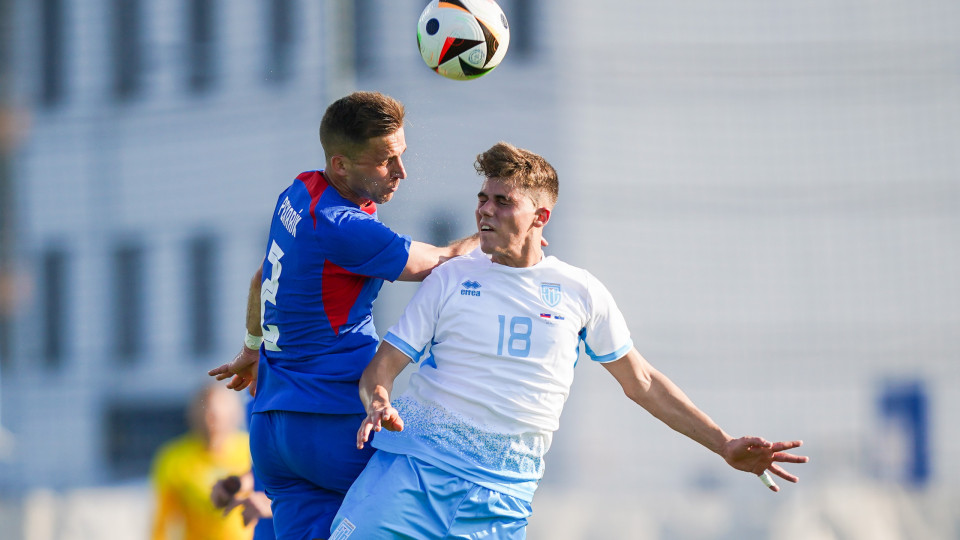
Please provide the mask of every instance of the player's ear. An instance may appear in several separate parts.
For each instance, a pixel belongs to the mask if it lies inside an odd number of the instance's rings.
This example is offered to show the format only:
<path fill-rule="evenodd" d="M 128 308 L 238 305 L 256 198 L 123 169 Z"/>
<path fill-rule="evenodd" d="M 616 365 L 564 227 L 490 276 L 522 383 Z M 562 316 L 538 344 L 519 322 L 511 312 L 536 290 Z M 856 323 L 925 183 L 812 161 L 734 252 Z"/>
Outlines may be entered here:
<path fill-rule="evenodd" d="M 534 226 L 538 227 L 542 227 L 546 225 L 550 218 L 551 214 L 551 210 L 546 207 L 540 207 L 535 210 L 535 217 Z"/>
<path fill-rule="evenodd" d="M 345 176 L 347 172 L 347 167 L 349 164 L 349 158 L 341 154 L 336 154 L 331 157 L 329 167 L 331 172 L 340 176 Z"/>

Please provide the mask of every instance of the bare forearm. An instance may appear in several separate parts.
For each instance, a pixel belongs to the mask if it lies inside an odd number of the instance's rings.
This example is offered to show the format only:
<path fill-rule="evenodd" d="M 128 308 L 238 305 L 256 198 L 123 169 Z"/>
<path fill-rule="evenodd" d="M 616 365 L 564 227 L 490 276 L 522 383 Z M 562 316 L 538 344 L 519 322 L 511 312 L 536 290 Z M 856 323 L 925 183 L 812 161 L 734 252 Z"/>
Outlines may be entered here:
<path fill-rule="evenodd" d="M 439 247 L 424 243 L 415 241 L 411 244 L 409 257 L 404 269 L 398 279 L 402 281 L 421 281 L 427 277 L 435 267 L 451 258 L 468 253 L 479 245 L 479 235 L 475 234 L 456 241 L 447 246 Z"/>
<path fill-rule="evenodd" d="M 479 233 L 475 233 L 471 235 L 453 242 L 446 247 L 450 250 L 450 257 L 460 256 L 471 252 L 479 246 Z"/>
<path fill-rule="evenodd" d="M 390 397 L 395 379 L 410 362 L 409 358 L 388 342 L 382 342 L 379 347 L 373 359 L 364 371 L 359 382 L 359 389 L 361 400 L 369 414 L 372 407 L 390 404 Z"/>
<path fill-rule="evenodd" d="M 262 336 L 261 317 L 261 309 L 260 294 L 262 279 L 262 264 L 255 273 L 250 283 L 248 294 L 246 314 L 246 324 L 247 332 L 255 336 Z"/>
<path fill-rule="evenodd" d="M 651 414 L 671 428 L 697 442 L 721 456 L 723 445 L 731 439 L 709 416 L 698 408 L 681 389 L 667 377 L 651 367 L 649 389 L 635 400 Z"/>
<path fill-rule="evenodd" d="M 808 458 L 784 453 L 783 451 L 800 446 L 803 442 L 797 441 L 771 443 L 760 437 L 744 437 L 733 439 L 691 401 L 680 388 L 646 361 L 635 348 L 631 348 L 622 358 L 602 364 L 617 380 L 628 397 L 674 430 L 699 443 L 720 456 L 731 466 L 739 470 L 760 474 L 768 470 L 789 481 L 796 482 L 797 478 L 783 470 L 776 462 L 805 463 Z M 780 488 L 771 483 L 767 486 L 775 492 Z"/>
<path fill-rule="evenodd" d="M 677 385 L 647 362 L 634 347 L 618 360 L 602 364 L 617 380 L 628 397 L 671 428 L 699 443 L 717 454 L 721 454 L 724 444 L 731 438 L 708 416 L 699 410 Z"/>
<path fill-rule="evenodd" d="M 390 403 L 390 396 L 393 386 L 393 379 L 384 376 L 381 369 L 372 369 L 368 368 L 362 375 L 359 385 L 360 397 L 368 414 L 375 403 L 384 404 Z"/>

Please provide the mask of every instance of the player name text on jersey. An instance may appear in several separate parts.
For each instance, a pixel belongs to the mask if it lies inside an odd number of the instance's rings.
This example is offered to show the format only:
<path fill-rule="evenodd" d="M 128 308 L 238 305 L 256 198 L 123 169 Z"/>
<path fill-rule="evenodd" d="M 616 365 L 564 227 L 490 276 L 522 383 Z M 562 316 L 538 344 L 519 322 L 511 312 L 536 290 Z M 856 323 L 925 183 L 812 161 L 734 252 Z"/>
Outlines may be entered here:
<path fill-rule="evenodd" d="M 278 210 L 278 214 L 282 223 L 286 229 L 292 236 L 296 237 L 296 228 L 302 217 L 297 211 L 293 209 L 288 196 L 283 202 Z"/>

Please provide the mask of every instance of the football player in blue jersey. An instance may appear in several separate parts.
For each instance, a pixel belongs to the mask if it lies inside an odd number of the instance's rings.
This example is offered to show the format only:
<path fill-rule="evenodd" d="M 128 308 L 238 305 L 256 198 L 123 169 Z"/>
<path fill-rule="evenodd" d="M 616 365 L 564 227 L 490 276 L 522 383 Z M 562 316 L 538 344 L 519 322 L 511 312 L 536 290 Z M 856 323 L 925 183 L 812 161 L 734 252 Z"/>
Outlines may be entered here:
<path fill-rule="evenodd" d="M 771 442 L 759 437 L 732 438 L 696 406 L 671 380 L 651 366 L 633 345 L 626 322 L 609 292 L 591 273 L 543 254 L 541 237 L 558 196 L 558 179 L 553 167 L 539 155 L 500 142 L 477 158 L 476 169 L 485 176 L 475 213 L 480 239 L 479 249 L 443 264 L 425 279 L 398 322 L 390 329 L 360 381 L 360 393 L 368 414 L 356 435 L 357 448 L 366 448 L 372 432 L 379 432 L 371 444 L 378 450 L 345 497 L 330 539 L 444 538 L 522 539 L 525 535 L 532 497 L 544 470 L 543 456 L 548 451 L 573 379 L 580 341 L 589 357 L 606 368 L 621 385 L 627 396 L 667 425 L 716 453 L 734 468 L 756 474 L 774 491 L 778 490 L 767 471 L 794 483 L 798 480 L 779 463 L 805 463 L 807 458 L 786 452 L 801 445 L 801 441 Z M 420 363 L 405 392 L 395 399 L 390 396 L 394 379 L 410 362 Z"/>
<path fill-rule="evenodd" d="M 359 453 L 354 444 L 356 427 L 366 416 L 358 395 L 358 379 L 375 352 L 379 339 L 372 320 L 372 305 L 384 281 L 421 280 L 443 260 L 471 251 L 478 241 L 475 235 L 442 248 L 417 242 L 388 228 L 377 219 L 377 205 L 389 201 L 407 175 L 401 156 L 406 149 L 403 104 L 388 96 L 373 92 L 355 92 L 329 105 L 321 122 L 320 137 L 326 160 L 324 170 L 300 173 L 277 200 L 263 262 L 250 284 L 247 314 L 247 339 L 239 355 L 231 362 L 208 372 L 219 380 L 230 379 L 227 386 L 238 391 L 249 387 L 255 395 L 249 431 L 254 465 L 272 502 L 273 517 L 278 539 L 325 539 L 344 495 L 373 452 L 371 448 Z"/>

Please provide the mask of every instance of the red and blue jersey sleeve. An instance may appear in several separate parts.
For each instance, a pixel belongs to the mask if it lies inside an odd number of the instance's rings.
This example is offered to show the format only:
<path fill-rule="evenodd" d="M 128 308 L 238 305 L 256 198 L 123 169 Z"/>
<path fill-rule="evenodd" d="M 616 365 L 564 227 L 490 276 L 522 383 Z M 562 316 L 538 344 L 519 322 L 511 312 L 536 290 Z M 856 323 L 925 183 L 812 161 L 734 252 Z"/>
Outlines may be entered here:
<path fill-rule="evenodd" d="M 410 239 L 391 230 L 377 219 L 375 208 L 371 214 L 363 208 L 359 209 L 339 207 L 328 209 L 325 216 L 318 220 L 316 238 L 320 243 L 328 261 L 352 273 L 393 281 L 397 279 L 405 267 L 409 253 Z"/>

